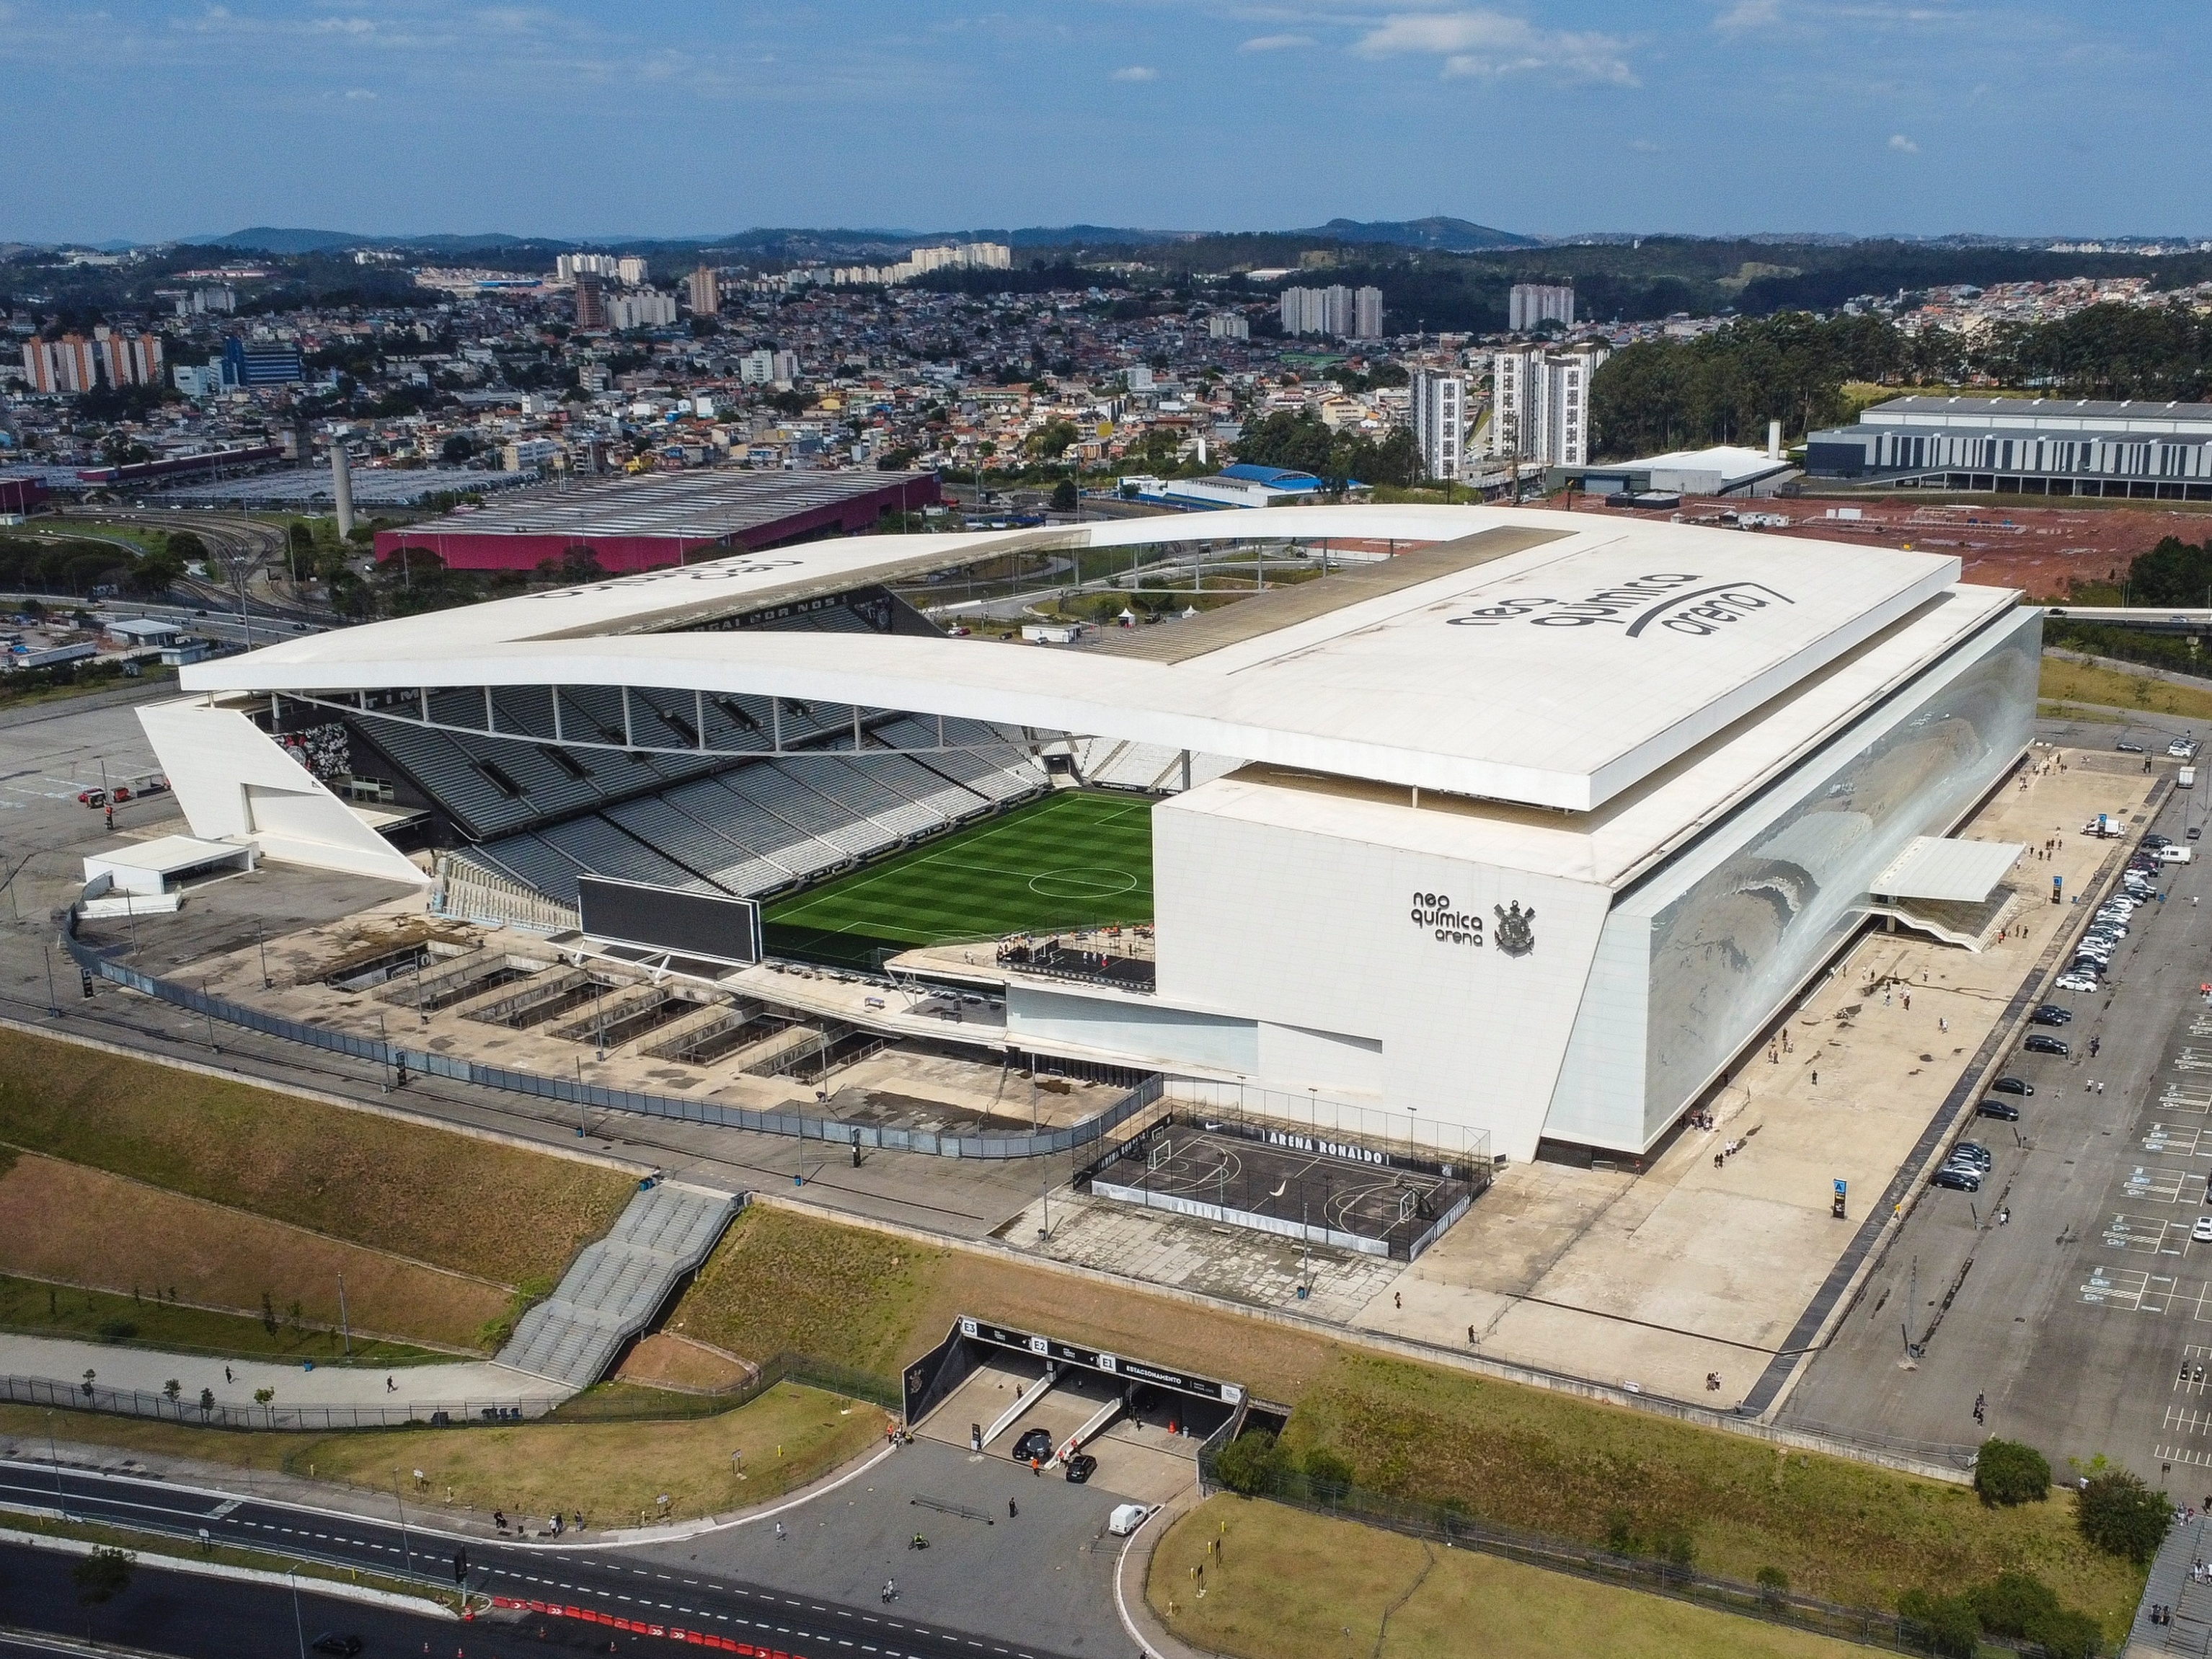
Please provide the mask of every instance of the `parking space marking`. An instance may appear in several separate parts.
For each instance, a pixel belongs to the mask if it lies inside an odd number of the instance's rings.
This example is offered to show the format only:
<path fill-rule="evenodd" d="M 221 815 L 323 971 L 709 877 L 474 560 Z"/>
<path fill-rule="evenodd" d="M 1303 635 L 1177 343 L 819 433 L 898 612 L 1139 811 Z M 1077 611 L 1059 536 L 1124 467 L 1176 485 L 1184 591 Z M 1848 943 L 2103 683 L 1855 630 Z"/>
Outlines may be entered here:
<path fill-rule="evenodd" d="M 2160 1445 L 2154 1449 L 2154 1456 L 2162 1462 L 2191 1464 L 2212 1468 L 2212 1449 L 2170 1445 Z"/>
<path fill-rule="evenodd" d="M 2212 1071 L 2212 1050 L 2205 1050 L 2185 1047 L 2172 1062 L 2175 1069 L 2186 1072 L 2201 1072 Z"/>
<path fill-rule="evenodd" d="M 2212 1389 L 2212 1349 L 2201 1345 L 2191 1344 L 2183 1347 L 2172 1392 L 2201 1396 Z"/>
<path fill-rule="evenodd" d="M 2136 1166 L 2131 1171 L 2124 1186 L 2127 1197 L 2173 1204 L 2194 1201 L 2193 1196 L 2186 1198 L 2182 1194 L 2185 1185 L 2192 1195 L 2200 1189 L 2201 1177 L 2192 1170 Z"/>
<path fill-rule="evenodd" d="M 2168 1084 L 2157 1103 L 2163 1110 L 2212 1115 L 2212 1085 L 2192 1082 Z"/>
<path fill-rule="evenodd" d="M 2189 1158 L 2198 1156 L 2212 1157 L 2212 1125 L 2190 1127 L 2154 1122 L 2145 1133 L 2142 1144 L 2144 1151 L 2155 1155 Z"/>
<path fill-rule="evenodd" d="M 2139 1217 L 2118 1212 L 2106 1226 L 2102 1242 L 2108 1247 L 2144 1254 L 2181 1254 L 2187 1231 L 2185 1224 L 2168 1218 Z M 2166 1240 L 2169 1233 L 2175 1235 L 2171 1243 Z"/>

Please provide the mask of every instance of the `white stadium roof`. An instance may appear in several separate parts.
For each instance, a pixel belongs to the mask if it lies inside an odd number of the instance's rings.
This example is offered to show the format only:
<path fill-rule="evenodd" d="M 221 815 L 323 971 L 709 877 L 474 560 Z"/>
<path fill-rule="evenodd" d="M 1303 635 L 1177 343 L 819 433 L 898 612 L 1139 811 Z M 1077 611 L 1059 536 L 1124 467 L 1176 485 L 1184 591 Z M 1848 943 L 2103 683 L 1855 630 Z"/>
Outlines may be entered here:
<path fill-rule="evenodd" d="M 1879 641 L 1901 623 L 1948 634 L 1984 623 L 2011 601 L 1996 589 L 1959 588 L 1956 557 L 1542 511 L 1481 507 L 1292 507 L 1006 533 L 860 538 L 820 542 L 294 640 L 184 671 L 191 690 L 310 693 L 455 685 L 564 684 L 680 687 L 902 709 L 1148 743 L 1530 806 L 1588 812 L 1662 771 L 1784 692 L 1849 669 L 1847 705 L 1878 686 Z M 1096 649 L 1052 649 L 948 638 L 760 631 L 653 631 L 870 583 L 897 582 L 1012 549 L 1273 538 L 1424 544 L 1427 550 L 1242 602 L 1203 617 L 1110 635 Z M 1818 732 L 1784 737 L 1783 718 L 1753 769 L 1763 770 Z"/>

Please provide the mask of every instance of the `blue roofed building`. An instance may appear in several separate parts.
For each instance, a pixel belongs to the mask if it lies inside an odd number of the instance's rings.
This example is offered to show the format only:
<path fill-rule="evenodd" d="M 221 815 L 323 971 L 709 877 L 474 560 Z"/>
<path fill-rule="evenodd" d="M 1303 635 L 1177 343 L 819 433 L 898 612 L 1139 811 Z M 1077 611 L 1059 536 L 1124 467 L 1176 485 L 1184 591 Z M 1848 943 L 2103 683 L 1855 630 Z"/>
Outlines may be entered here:
<path fill-rule="evenodd" d="M 1318 498 L 1323 486 L 1321 479 L 1311 472 L 1240 462 L 1224 468 L 1219 473 L 1201 478 L 1170 480 L 1146 475 L 1126 476 L 1120 480 L 1120 493 L 1126 498 L 1191 510 L 1284 506 Z"/>

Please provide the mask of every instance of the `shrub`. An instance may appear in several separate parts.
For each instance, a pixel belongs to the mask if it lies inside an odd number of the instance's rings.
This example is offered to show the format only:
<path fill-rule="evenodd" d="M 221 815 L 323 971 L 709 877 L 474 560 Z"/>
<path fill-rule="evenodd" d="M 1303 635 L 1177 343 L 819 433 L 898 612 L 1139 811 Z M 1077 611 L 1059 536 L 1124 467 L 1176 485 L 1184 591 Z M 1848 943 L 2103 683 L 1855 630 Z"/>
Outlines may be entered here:
<path fill-rule="evenodd" d="M 2162 1541 L 2171 1521 L 2171 1504 L 2165 1492 L 2151 1491 L 2140 1478 L 2124 1468 L 2112 1468 L 2089 1477 L 2076 1492 L 2076 1522 L 2084 1537 L 2096 1547 L 2142 1565 L 2147 1565 Z"/>
<path fill-rule="evenodd" d="M 2043 1455 L 2023 1444 L 1992 1437 L 1982 1443 L 1977 1458 L 1974 1477 L 1975 1489 L 1985 1504 L 2003 1506 L 2046 1499 L 2051 1480 L 2051 1468 Z"/>
<path fill-rule="evenodd" d="M 1285 1468 L 1287 1460 L 1271 1431 L 1253 1429 L 1241 1435 L 1216 1455 L 1213 1473 L 1230 1489 L 1247 1497 L 1269 1491 Z"/>
<path fill-rule="evenodd" d="M 100 1340 L 111 1343 L 129 1341 L 137 1335 L 137 1328 L 134 1322 L 125 1318 L 112 1317 L 100 1322 L 96 1329 L 96 1334 Z"/>
<path fill-rule="evenodd" d="M 1973 1606 L 1983 1627 L 1991 1634 L 2016 1638 L 2029 1638 L 2036 1626 L 2059 1613 L 2062 1608 L 2055 1592 L 2031 1574 L 2007 1571 L 1990 1583 L 1968 1591 L 1966 1598 Z"/>
<path fill-rule="evenodd" d="M 1907 1591 L 1899 1602 L 1899 1615 L 1915 1634 L 1936 1653 L 1950 1659 L 1973 1659 L 1981 1631 L 1980 1620 L 1972 1602 L 1966 1596 L 1936 1598 L 1920 1589 Z"/>
<path fill-rule="evenodd" d="M 1341 1502 L 1352 1483 L 1353 1471 L 1348 1462 L 1337 1454 L 1324 1448 L 1316 1447 L 1309 1450 L 1304 1457 L 1303 1466 L 1312 1495 L 1319 1500 L 1328 1503 Z"/>

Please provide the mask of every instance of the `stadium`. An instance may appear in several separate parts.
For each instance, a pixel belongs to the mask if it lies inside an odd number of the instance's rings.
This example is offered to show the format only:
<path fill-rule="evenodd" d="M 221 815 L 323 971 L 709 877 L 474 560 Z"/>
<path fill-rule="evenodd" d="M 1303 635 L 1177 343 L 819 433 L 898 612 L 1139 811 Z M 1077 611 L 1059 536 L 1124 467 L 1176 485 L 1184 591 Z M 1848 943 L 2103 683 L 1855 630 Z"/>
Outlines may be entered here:
<path fill-rule="evenodd" d="M 1310 506 L 1021 531 L 819 540 L 287 641 L 184 671 L 187 695 L 140 715 L 198 836 L 250 843 L 265 858 L 430 887 L 435 905 L 715 969 L 760 957 L 987 991 L 957 1040 L 1188 1079 L 1255 1113 L 1304 1124 L 1322 1102 L 1508 1157 L 1649 1153 L 1863 927 L 1906 925 L 1972 949 L 1997 924 L 2012 850 L 1944 842 L 2025 751 L 2034 713 L 2040 617 L 2008 591 L 1961 584 L 1957 558 L 1541 511 L 1427 506 Z M 949 575 L 1019 555 L 1079 579 L 1095 568 L 1174 592 L 1232 550 L 1286 573 L 1138 624 L 1091 630 L 1069 646 L 963 637 L 933 605 Z"/>

